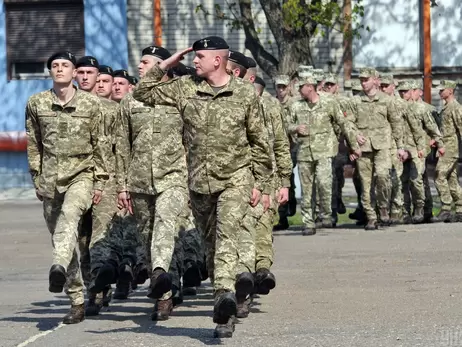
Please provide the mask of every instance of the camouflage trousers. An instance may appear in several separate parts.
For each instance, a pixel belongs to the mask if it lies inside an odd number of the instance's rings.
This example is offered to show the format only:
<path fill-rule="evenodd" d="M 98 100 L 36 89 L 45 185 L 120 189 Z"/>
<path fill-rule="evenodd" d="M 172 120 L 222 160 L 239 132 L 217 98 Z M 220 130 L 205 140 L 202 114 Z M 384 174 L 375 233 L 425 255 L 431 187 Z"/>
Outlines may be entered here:
<path fill-rule="evenodd" d="M 391 162 L 390 149 L 382 149 L 380 150 L 374 150 L 371 152 L 363 152 L 361 157 L 356 160 L 357 164 L 357 167 L 363 189 L 361 197 L 362 204 L 368 220 L 377 220 L 377 214 L 371 202 L 372 183 L 375 175 L 376 185 L 376 202 L 379 209 L 389 209 L 389 200 L 391 187 L 390 180 L 391 175 L 390 174 L 392 165 Z"/>
<path fill-rule="evenodd" d="M 257 271 L 260 269 L 270 269 L 273 263 L 274 256 L 273 239 L 273 233 L 272 233 L 275 216 L 278 209 L 278 204 L 275 193 L 272 197 L 272 202 L 270 208 L 266 211 L 265 211 L 261 217 L 257 222 L 255 229 L 255 270 Z"/>
<path fill-rule="evenodd" d="M 254 273 L 255 269 L 255 257 L 256 251 L 255 247 L 256 239 L 256 227 L 259 221 L 262 217 L 264 213 L 264 209 L 261 201 L 257 206 L 253 207 L 249 205 L 249 207 L 241 223 L 241 231 L 239 234 L 238 259 L 238 264 L 237 273 L 248 272 Z"/>
<path fill-rule="evenodd" d="M 391 178 L 391 186 L 390 209 L 391 213 L 400 215 L 403 211 L 403 192 L 402 183 L 403 167 L 403 163 L 399 159 L 397 155 L 396 156 L 397 151 L 396 149 L 392 149 L 390 154 L 391 158 L 392 165 Z"/>
<path fill-rule="evenodd" d="M 332 212 L 331 208 L 333 175 L 332 170 L 332 158 L 324 158 L 314 161 L 298 161 L 298 168 L 301 186 L 302 196 L 301 212 L 303 225 L 307 228 L 315 228 L 315 222 L 313 216 L 313 210 L 314 206 L 312 205 L 313 187 L 315 183 L 319 193 L 318 200 L 319 198 L 320 208 L 320 217 L 322 221 L 328 219 L 330 220 Z"/>
<path fill-rule="evenodd" d="M 402 183 L 404 197 L 404 213 L 408 215 L 412 215 L 411 202 L 414 201 L 414 209 L 419 208 L 423 208 L 425 200 L 425 195 L 423 183 L 423 174 L 425 170 L 425 163 L 424 159 L 414 157 L 404 162 L 403 168 Z"/>
<path fill-rule="evenodd" d="M 193 214 L 195 218 L 197 227 L 202 234 L 206 256 L 207 268 L 215 291 L 223 289 L 235 292 L 235 283 L 238 265 L 239 234 L 242 230 L 240 226 L 244 217 L 248 210 L 252 187 L 252 181 L 246 185 L 235 187 L 231 187 L 219 192 L 211 194 L 200 194 L 190 190 L 190 195 Z"/>
<path fill-rule="evenodd" d="M 454 202 L 456 208 L 456 212 L 462 212 L 462 190 L 459 183 L 458 176 L 458 158 L 453 158 L 444 156 L 439 158 L 436 166 L 435 185 L 441 201 L 442 206 L 441 210 L 451 210 L 452 206 L 452 202 Z"/>
<path fill-rule="evenodd" d="M 171 262 L 178 236 L 178 218 L 185 208 L 188 200 L 187 190 L 182 187 L 172 187 L 157 195 L 153 195 L 134 193 L 131 194 L 133 204 L 134 214 L 138 224 L 138 231 L 142 238 L 146 252 L 148 261 L 148 268 L 152 271 L 158 268 L 169 271 Z M 171 293 L 166 293 L 162 299 L 163 300 L 170 298 Z"/>
<path fill-rule="evenodd" d="M 53 198 L 44 198 L 43 202 L 44 216 L 47 226 L 52 237 L 53 255 L 53 264 L 58 264 L 62 266 L 66 269 L 66 279 L 65 292 L 70 299 L 72 305 L 79 305 L 84 303 L 83 282 L 79 261 L 79 255 L 77 249 L 79 230 L 82 217 L 86 211 L 90 208 L 92 201 L 93 182 L 90 180 L 82 180 L 74 183 L 69 187 L 65 193 L 60 193 L 56 192 Z"/>

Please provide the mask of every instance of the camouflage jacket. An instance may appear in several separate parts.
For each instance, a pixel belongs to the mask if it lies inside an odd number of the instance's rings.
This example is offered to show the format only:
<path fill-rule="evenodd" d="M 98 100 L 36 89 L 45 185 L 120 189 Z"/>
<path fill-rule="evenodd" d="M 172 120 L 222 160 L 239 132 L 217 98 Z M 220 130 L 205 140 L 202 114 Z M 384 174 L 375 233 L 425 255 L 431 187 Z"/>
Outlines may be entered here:
<path fill-rule="evenodd" d="M 116 121 L 119 111 L 119 105 L 117 102 L 104 98 L 99 97 L 102 105 L 103 133 L 105 139 L 110 145 L 106 146 L 106 150 L 105 157 L 107 165 L 107 169 L 111 180 L 115 179 L 115 141 L 116 137 L 115 130 L 115 125 Z"/>
<path fill-rule="evenodd" d="M 135 100 L 131 94 L 127 94 L 121 101 L 117 127 L 116 154 L 116 170 L 117 190 L 156 195 L 172 187 L 187 187 L 186 155 L 182 140 L 182 134 L 183 126 L 181 116 L 175 107 L 157 105 L 152 107 Z"/>
<path fill-rule="evenodd" d="M 292 172 L 292 160 L 291 160 L 289 143 L 286 131 L 283 124 L 284 111 L 279 101 L 272 96 L 268 92 L 264 91 L 260 99 L 263 109 L 264 118 L 268 129 L 270 144 L 271 157 L 273 161 L 274 184 L 274 188 L 283 187 L 290 187 L 290 179 Z"/>
<path fill-rule="evenodd" d="M 403 148 L 403 121 L 399 114 L 396 110 L 391 97 L 382 92 L 378 91 L 374 97 L 370 98 L 363 93 L 351 98 L 352 112 L 352 116 L 349 120 L 357 130 L 358 134 L 362 135 L 366 138 L 366 142 L 360 147 L 363 152 L 371 152 L 375 150 L 392 148 L 392 140 L 395 141 L 396 148 Z"/>
<path fill-rule="evenodd" d="M 423 136 L 425 140 L 425 155 L 429 154 L 431 150 L 430 145 L 430 140 L 435 140 L 438 148 L 444 147 L 444 142 L 443 142 L 441 133 L 435 120 L 432 114 L 432 110 L 425 103 L 417 102 L 411 102 L 411 109 L 415 116 L 417 120 Z"/>
<path fill-rule="evenodd" d="M 421 99 L 420 100 L 416 102 L 423 104 L 431 114 L 433 119 L 435 122 L 439 130 L 440 128 L 441 130 L 441 116 L 433 105 L 428 103 Z"/>
<path fill-rule="evenodd" d="M 445 104 L 441 112 L 442 129 L 441 129 L 443 141 L 444 141 L 446 151 L 445 156 L 452 158 L 459 158 L 459 147 L 458 138 L 462 132 L 462 107 L 456 99 L 450 102 Z"/>
<path fill-rule="evenodd" d="M 60 193 L 64 193 L 70 185 L 79 180 L 85 179 L 94 180 L 94 189 L 102 190 L 109 177 L 104 157 L 108 145 L 101 136 L 102 113 L 101 108 L 101 103 L 97 97 L 89 93 L 76 89 L 75 97 L 67 104 L 62 107 L 54 91 L 51 89 L 34 95 L 29 98 L 26 108 L 26 129 L 28 142 L 27 146 L 29 167 L 33 182 L 35 187 L 42 196 L 53 198 L 56 190 Z"/>
<path fill-rule="evenodd" d="M 297 135 L 298 150 L 297 155 L 297 161 L 309 161 L 318 160 L 322 158 L 333 157 L 338 153 L 338 138 L 341 134 L 345 135 L 349 142 L 356 144 L 355 148 L 358 148 L 355 137 L 355 132 L 342 113 L 338 104 L 332 97 L 320 97 L 318 101 L 311 107 L 307 101 L 302 99 L 292 104 L 289 111 L 291 122 L 288 129 L 291 134 L 296 134 L 296 128 L 303 124 L 307 126 L 307 135 Z"/>
<path fill-rule="evenodd" d="M 184 125 L 183 139 L 187 150 L 188 179 L 190 190 L 203 194 L 209 194 L 221 191 L 227 188 L 252 183 L 254 187 L 268 194 L 271 192 L 271 177 L 272 165 L 269 151 L 268 136 L 260 109 L 259 99 L 250 83 L 231 77 L 229 83 L 216 93 L 204 79 L 191 76 L 185 76 L 164 82 L 159 82 L 164 73 L 157 65 L 140 81 L 133 93 L 134 98 L 151 106 L 160 104 L 174 106 L 180 111 Z"/>
<path fill-rule="evenodd" d="M 418 155 L 417 151 L 424 151 L 426 143 L 424 134 L 418 122 L 418 119 L 416 115 L 413 111 L 413 106 L 411 102 L 408 102 L 398 96 L 391 96 L 394 103 L 395 109 L 403 120 L 403 148 L 410 153 L 411 157 L 416 158 Z M 392 141 L 392 149 L 397 150 L 396 142 Z M 390 132 L 392 130 L 390 124 Z"/>

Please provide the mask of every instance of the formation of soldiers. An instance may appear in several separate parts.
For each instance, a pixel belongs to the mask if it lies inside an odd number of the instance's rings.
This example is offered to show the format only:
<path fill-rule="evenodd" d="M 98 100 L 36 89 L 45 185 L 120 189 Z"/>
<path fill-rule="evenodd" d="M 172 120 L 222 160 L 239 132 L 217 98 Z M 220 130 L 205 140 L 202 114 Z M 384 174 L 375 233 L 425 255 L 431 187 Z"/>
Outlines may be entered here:
<path fill-rule="evenodd" d="M 213 316 L 216 337 L 232 337 L 237 318 L 247 318 L 254 294 L 266 295 L 274 288 L 272 232 L 276 214 L 280 214 L 278 229 L 288 227 L 287 216 L 295 214 L 293 168 L 298 163 L 303 198 L 302 203 L 303 235 L 315 235 L 317 227 L 334 227 L 338 213 L 345 213 L 341 192 L 343 185 L 343 167 L 348 161 L 355 162 L 355 184 L 359 198 L 358 210 L 352 215 L 369 230 L 381 224 L 430 221 L 432 205 L 425 168 L 425 159 L 435 147 L 440 157 L 435 182 L 441 197 L 442 210 L 434 219 L 440 221 L 462 221 L 462 203 L 457 175 L 458 144 L 457 135 L 462 124 L 462 111 L 454 96 L 455 82 L 442 81 L 438 88 L 445 103 L 439 127 L 432 107 L 421 101 L 422 87 L 417 81 L 401 81 L 397 88 L 402 98 L 394 95 L 395 84 L 392 75 L 379 75 L 373 68 L 360 70 L 360 85 L 352 85 L 353 97 L 339 96 L 337 77 L 302 65 L 293 76 L 276 76 L 277 100 L 265 90 L 265 83 L 257 74 L 257 65 L 253 59 L 231 49 L 221 37 L 211 36 L 195 42 L 191 48 L 172 54 L 161 46 L 144 48 L 138 70 L 141 78 L 139 82 L 125 70 L 113 70 L 89 56 L 78 59 L 70 52 L 57 52 L 47 61 L 54 87 L 30 97 L 26 109 L 29 166 L 38 197 L 43 203 L 45 221 L 52 236 L 53 264 L 49 273 L 49 290 L 54 293 L 65 291 L 71 301 L 71 309 L 63 320 L 66 325 L 81 322 L 85 316 L 97 315 L 114 298 L 127 299 L 131 290 L 150 279 L 147 296 L 155 301 L 151 319 L 167 320 L 175 306 L 181 304 L 184 295 L 195 295 L 202 281 L 210 277 L 215 297 Z M 180 61 L 191 51 L 195 51 L 194 67 L 183 66 Z M 452 201 L 456 206 L 456 214 L 451 216 Z M 84 304 L 84 287 L 88 298 Z"/>

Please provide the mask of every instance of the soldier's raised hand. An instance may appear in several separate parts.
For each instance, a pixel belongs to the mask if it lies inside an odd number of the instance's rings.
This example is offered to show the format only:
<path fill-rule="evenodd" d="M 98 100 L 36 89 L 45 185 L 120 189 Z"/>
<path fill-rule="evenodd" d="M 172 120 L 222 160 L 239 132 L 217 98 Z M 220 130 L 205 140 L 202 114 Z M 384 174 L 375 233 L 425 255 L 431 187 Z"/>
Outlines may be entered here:
<path fill-rule="evenodd" d="M 185 49 L 177 52 L 167 59 L 166 59 L 161 62 L 160 62 L 159 66 L 162 70 L 166 70 L 175 67 L 183 60 L 185 55 L 189 53 L 193 50 L 192 47 L 189 47 Z"/>

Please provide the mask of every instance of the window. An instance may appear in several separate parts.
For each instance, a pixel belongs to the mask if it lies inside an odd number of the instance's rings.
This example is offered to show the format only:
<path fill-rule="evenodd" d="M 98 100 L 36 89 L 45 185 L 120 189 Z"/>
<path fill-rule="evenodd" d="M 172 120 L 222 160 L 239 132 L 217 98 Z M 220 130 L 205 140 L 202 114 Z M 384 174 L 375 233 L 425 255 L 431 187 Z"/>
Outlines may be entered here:
<path fill-rule="evenodd" d="M 47 59 L 55 52 L 66 50 L 70 51 L 77 56 L 85 55 L 83 0 L 4 0 L 5 8 L 8 75 L 9 79 L 35 79 L 48 78 L 49 74 L 46 65 Z"/>

